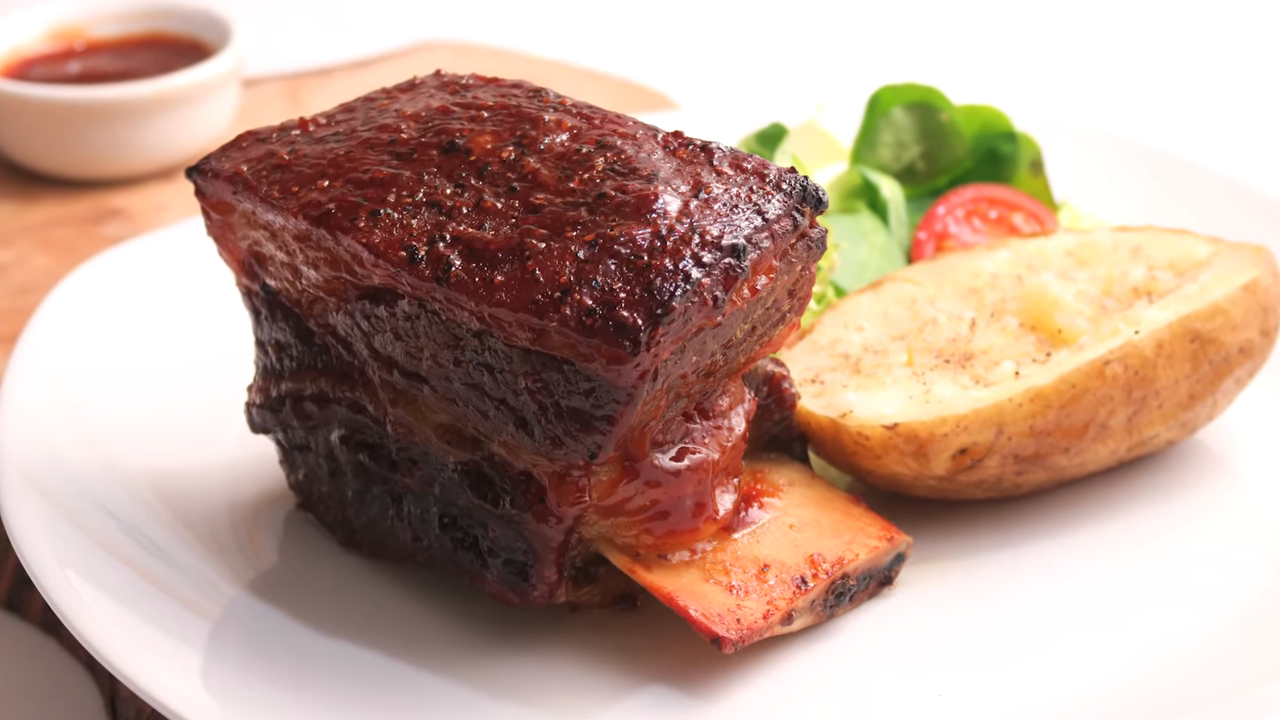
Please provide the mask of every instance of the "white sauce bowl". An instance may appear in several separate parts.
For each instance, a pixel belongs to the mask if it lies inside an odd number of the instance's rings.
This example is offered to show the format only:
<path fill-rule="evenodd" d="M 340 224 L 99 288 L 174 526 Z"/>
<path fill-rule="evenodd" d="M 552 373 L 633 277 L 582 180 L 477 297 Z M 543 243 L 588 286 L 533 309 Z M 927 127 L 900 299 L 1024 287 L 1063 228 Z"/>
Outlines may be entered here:
<path fill-rule="evenodd" d="M 51 34 L 71 29 L 95 39 L 161 32 L 194 38 L 208 44 L 214 51 L 210 57 L 175 71 L 142 79 L 90 84 L 40 83 L 0 77 L 0 152 L 19 166 L 44 175 L 78 181 L 106 181 L 132 179 L 180 167 L 223 141 L 239 105 L 241 61 L 231 22 L 211 9 L 178 5 L 119 5 L 111 6 L 37 6 L 0 19 L 0 69 L 40 49 Z"/>

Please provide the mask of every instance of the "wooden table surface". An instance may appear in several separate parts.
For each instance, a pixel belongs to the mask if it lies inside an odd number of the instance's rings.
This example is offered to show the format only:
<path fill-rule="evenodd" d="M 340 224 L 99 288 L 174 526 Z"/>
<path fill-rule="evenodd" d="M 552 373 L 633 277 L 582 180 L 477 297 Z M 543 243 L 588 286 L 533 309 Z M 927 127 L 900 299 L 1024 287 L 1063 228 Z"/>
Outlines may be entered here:
<path fill-rule="evenodd" d="M 39 178 L 0 162 L 0 372 L 4 367 L 21 329 L 44 295 L 71 269 L 103 249 L 137 234 L 198 213 L 189 185 L 178 170 L 138 182 L 106 185 L 73 185 Z M 247 84 L 241 110 L 230 133 L 317 112 L 373 89 L 439 69 L 523 78 L 585 101 L 630 114 L 673 109 L 672 100 L 654 90 L 591 70 L 491 48 L 435 43 L 365 63 L 303 75 L 254 81 Z M 17 613 L 52 635 L 87 667 L 103 694 L 109 716 L 118 720 L 163 719 L 105 671 L 74 639 L 45 604 L 22 569 L 0 525 L 0 606 Z M 0 697 L 0 716 L 4 716 L 4 700 Z"/>

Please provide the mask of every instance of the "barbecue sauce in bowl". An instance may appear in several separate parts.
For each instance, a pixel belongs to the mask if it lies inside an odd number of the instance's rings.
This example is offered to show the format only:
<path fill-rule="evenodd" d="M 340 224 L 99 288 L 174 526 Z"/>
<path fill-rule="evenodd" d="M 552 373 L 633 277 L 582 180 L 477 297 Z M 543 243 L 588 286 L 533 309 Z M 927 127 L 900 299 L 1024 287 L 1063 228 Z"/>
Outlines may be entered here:
<path fill-rule="evenodd" d="M 195 64 L 214 54 L 213 48 L 201 41 L 190 37 L 164 32 L 152 32 L 109 38 L 82 38 L 66 41 L 7 63 L 0 71 L 0 76 L 20 81 L 63 84 L 98 84 L 142 79 L 169 73 Z"/>

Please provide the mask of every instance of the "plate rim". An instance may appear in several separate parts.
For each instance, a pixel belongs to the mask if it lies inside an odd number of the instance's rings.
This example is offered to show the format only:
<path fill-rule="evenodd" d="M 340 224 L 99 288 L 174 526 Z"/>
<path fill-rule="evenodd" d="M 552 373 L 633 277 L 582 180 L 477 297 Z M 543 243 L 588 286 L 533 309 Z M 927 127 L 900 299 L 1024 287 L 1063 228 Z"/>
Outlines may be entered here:
<path fill-rule="evenodd" d="M 32 494 L 19 481 L 11 480 L 3 468 L 8 453 L 4 439 L 0 435 L 0 521 L 18 559 L 44 602 L 78 643 L 118 681 L 169 720 L 190 720 L 190 715 L 180 712 L 122 669 L 110 649 L 111 644 L 99 624 L 91 619 L 89 607 L 76 607 L 76 593 L 57 570 L 59 564 L 53 544 L 39 542 L 39 528 L 29 528 L 27 519 L 15 507 L 14 497 L 22 498 L 23 491 Z M 11 384 L 12 369 L 25 364 L 28 329 L 34 326 L 51 305 L 83 274 L 105 258 L 129 252 L 191 226 L 191 230 L 204 234 L 199 214 L 186 217 L 136 235 L 102 250 L 83 261 L 69 272 L 46 294 L 25 324 L 13 348 L 0 383 L 0 429 L 11 411 L 6 388 Z"/>

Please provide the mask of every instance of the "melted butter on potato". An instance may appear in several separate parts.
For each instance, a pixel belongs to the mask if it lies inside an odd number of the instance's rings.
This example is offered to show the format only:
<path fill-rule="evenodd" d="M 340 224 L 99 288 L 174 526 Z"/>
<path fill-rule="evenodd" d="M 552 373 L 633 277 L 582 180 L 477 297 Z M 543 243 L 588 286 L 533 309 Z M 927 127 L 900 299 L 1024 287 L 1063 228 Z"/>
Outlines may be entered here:
<path fill-rule="evenodd" d="M 1222 410 L 1259 368 L 1274 344 L 1280 310 L 1280 292 L 1274 256 L 1263 247 L 1228 242 L 1178 231 L 1142 228 L 1067 232 L 1048 237 L 1017 240 L 944 255 L 907 267 L 838 302 L 780 355 L 790 369 L 802 396 L 797 418 L 820 455 L 845 472 L 895 490 L 933 497 L 992 497 L 1020 493 L 1099 470 L 1179 440 Z"/>
<path fill-rule="evenodd" d="M 1213 244 L 1193 234 L 1173 234 L 1162 243 L 1133 243 L 1122 233 L 1096 232 L 1064 244 L 1059 237 L 1015 241 L 984 250 L 959 253 L 911 266 L 833 307 L 801 342 L 782 355 L 802 387 L 821 385 L 830 410 L 853 410 L 863 417 L 898 417 L 969 396 L 974 390 L 1013 383 L 1032 383 L 1070 360 L 1070 349 L 1085 341 L 1098 342 L 1140 324 L 1135 316 L 1188 282 L 1213 254 Z"/>

